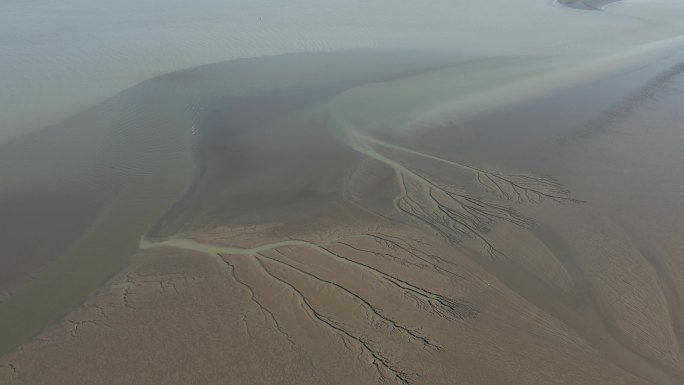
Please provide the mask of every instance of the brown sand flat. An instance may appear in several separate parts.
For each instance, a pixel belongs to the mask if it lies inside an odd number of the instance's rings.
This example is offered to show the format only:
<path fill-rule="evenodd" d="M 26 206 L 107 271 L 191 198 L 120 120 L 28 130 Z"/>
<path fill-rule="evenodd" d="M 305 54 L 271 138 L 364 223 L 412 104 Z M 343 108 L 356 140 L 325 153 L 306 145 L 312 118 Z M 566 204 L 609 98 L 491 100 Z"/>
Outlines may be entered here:
<path fill-rule="evenodd" d="M 174 234 L 183 228 L 224 223 L 251 223 L 255 220 L 236 212 L 237 208 L 248 214 L 258 211 L 262 221 L 297 216 L 284 207 L 297 202 L 300 220 L 320 210 L 343 184 L 333 162 L 303 162 L 301 157 L 290 157 L 286 151 L 291 140 L 282 132 L 298 131 L 300 115 L 310 115 L 297 139 L 301 140 L 322 126 L 321 105 L 343 90 L 366 82 L 388 80 L 454 63 L 454 58 L 401 54 L 339 53 L 335 54 L 301 54 L 223 62 L 182 71 L 145 81 L 68 119 L 0 146 L 0 205 L 5 249 L 0 258 L 4 279 L 0 293 L 0 355 L 12 351 L 67 314 L 124 267 L 146 233 L 154 234 L 155 227 Z M 331 151 L 355 153 L 336 142 L 336 147 L 322 144 L 336 141 L 329 135 L 309 138 L 308 153 L 299 148 L 300 154 L 321 159 Z M 216 179 L 207 176 L 196 184 L 197 195 L 188 190 L 197 171 L 217 172 Z M 173 222 L 158 222 L 174 205 L 185 209 L 165 216 Z M 293 177 L 292 168 L 309 167 L 299 180 Z M 202 139 L 215 128 L 219 135 L 207 135 L 212 144 Z M 385 63 L 392 59 L 403 59 L 388 68 Z M 272 189 L 276 176 L 283 185 Z M 201 189 L 204 182 L 213 189 Z M 196 200 L 205 194 L 217 195 Z M 243 146 L 248 152 L 234 151 Z M 204 168 L 211 160 L 215 166 Z"/>
<path fill-rule="evenodd" d="M 583 90 L 575 90 L 511 111 L 394 141 L 357 132 L 343 142 L 316 128 L 324 122 L 316 112 L 294 125 L 300 129 L 274 139 L 277 124 L 292 124 L 270 103 L 272 114 L 215 112 L 210 138 L 200 147 L 205 169 L 192 191 L 161 222 L 124 271 L 54 327 L 0 359 L 0 374 L 10 384 L 348 384 L 675 385 L 684 382 L 682 222 L 681 113 L 684 80 L 677 71 L 636 93 L 648 98 L 633 98 L 604 115 L 554 121 L 531 125 L 552 102 L 569 103 Z M 235 124 L 252 128 L 238 136 L 225 134 Z M 286 108 L 309 111 L 309 100 Z M 601 129 L 585 133 L 598 123 Z"/>
<path fill-rule="evenodd" d="M 418 383 L 451 384 L 456 377 L 463 383 L 566 383 L 647 384 L 616 366 L 568 327 L 529 303 L 470 260 L 439 240 L 421 232 L 403 233 L 395 228 L 374 227 L 327 234 L 323 247 L 349 260 L 335 258 L 304 247 L 281 247 L 254 257 L 223 254 L 216 256 L 164 247 L 138 254 L 131 267 L 117 276 L 107 288 L 71 315 L 59 326 L 5 359 L 15 367 L 14 383 L 69 383 L 74 384 L 134 382 L 141 383 L 268 384 L 273 383 Z M 68 376 L 63 375 L 63 367 L 75 368 Z M 416 246 L 411 237 L 420 237 L 422 246 Z"/>
<path fill-rule="evenodd" d="M 492 181 L 480 184 L 480 195 L 436 183 L 427 188 L 416 173 L 397 206 L 417 215 L 413 226 L 403 225 L 344 200 L 308 219 L 308 227 L 290 223 L 202 228 L 183 235 L 195 243 L 153 247 L 137 254 L 129 268 L 52 330 L 3 359 L 13 383 L 142 383 L 255 384 L 347 383 L 452 384 L 455 379 L 464 384 L 556 384 L 579 383 L 612 384 L 674 384 L 682 360 L 657 286 L 658 278 L 639 269 L 639 260 L 629 256 L 620 235 L 584 204 L 568 201 L 562 204 L 529 192 L 527 205 L 515 211 L 494 202 L 496 193 L 484 193 Z M 509 175 L 491 174 L 504 198 L 518 193 Z M 383 172 L 373 165 L 359 168 L 354 176 L 360 180 Z M 613 251 L 636 262 L 616 273 Z M 454 215 L 437 221 L 426 211 L 433 204 Z M 535 180 L 546 188 L 537 192 L 570 199 L 565 191 Z M 624 296 L 624 282 L 639 282 L 639 297 Z M 549 225 L 545 232 L 533 231 L 531 215 Z M 444 225 L 454 221 L 452 239 Z M 585 223 L 579 231 L 566 228 L 575 223 Z M 202 249 L 202 244 L 217 248 L 215 253 Z M 552 236 L 557 232 L 564 234 L 562 242 Z M 625 335 L 636 336 L 637 342 L 620 337 Z M 65 376 L 62 367 L 75 368 Z M 479 222 L 484 227 L 467 230 Z"/>

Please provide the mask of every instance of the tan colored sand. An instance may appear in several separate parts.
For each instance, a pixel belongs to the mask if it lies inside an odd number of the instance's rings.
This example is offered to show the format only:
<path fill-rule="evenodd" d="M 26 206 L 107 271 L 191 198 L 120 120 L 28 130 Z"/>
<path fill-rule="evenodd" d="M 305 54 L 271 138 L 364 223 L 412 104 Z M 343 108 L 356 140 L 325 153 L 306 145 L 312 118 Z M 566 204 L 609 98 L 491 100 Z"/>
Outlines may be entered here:
<path fill-rule="evenodd" d="M 305 246 L 282 247 L 257 255 L 212 255 L 163 246 L 139 253 L 130 268 L 113 279 L 112 284 L 69 316 L 63 323 L 2 360 L 15 368 L 12 384 L 172 383 L 225 384 L 409 383 L 444 384 L 461 383 L 556 384 L 579 383 L 623 384 L 647 384 L 604 359 L 600 353 L 563 323 L 539 310 L 459 252 L 423 232 L 406 233 L 394 228 L 378 227 L 331 235 L 322 245 L 332 253 L 349 259 L 335 258 Z M 440 304 L 439 300 L 455 304 L 454 310 Z M 430 243 L 416 247 L 411 238 Z"/>
<path fill-rule="evenodd" d="M 222 175 L 228 153 L 217 155 L 200 185 L 221 187 L 195 190 L 157 230 L 171 237 L 145 240 L 128 268 L 59 324 L 0 360 L 0 375 L 9 384 L 387 384 L 548 385 L 552 384 L 643 385 L 679 385 L 684 379 L 682 223 L 682 130 L 678 129 L 683 91 L 672 91 L 673 83 L 666 93 L 612 113 L 587 135 L 564 141 L 534 131 L 521 139 L 522 132 L 502 133 L 501 143 L 473 147 L 477 140 L 496 141 L 487 136 L 462 141 L 446 136 L 392 142 L 349 130 L 347 144 L 324 141 L 330 154 L 319 168 L 303 157 L 287 159 L 286 153 L 325 156 L 308 141 L 283 143 L 274 168 L 259 157 L 252 165 L 259 175 Z M 510 141 L 544 144 L 538 152 L 521 153 Z M 557 178 L 515 170 L 548 167 Z M 233 201 L 232 187 L 245 187 L 243 200 Z M 523 160 L 490 165 L 498 157 Z M 322 199 L 302 199 L 302 190 Z M 263 204 L 273 197 L 277 211 Z M 462 159 L 479 151 L 484 151 L 480 158 Z M 300 171 L 290 179 L 286 171 Z"/>

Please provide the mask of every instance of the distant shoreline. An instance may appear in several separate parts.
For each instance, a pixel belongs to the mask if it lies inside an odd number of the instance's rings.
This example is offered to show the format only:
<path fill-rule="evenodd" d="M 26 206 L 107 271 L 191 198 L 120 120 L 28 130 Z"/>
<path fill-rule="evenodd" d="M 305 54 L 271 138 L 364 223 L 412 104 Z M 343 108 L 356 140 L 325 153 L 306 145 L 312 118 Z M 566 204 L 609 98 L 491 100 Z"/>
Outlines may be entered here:
<path fill-rule="evenodd" d="M 603 5 L 604 6 L 621 0 L 556 0 L 556 3 L 566 7 L 578 9 L 591 10 L 602 10 Z"/>

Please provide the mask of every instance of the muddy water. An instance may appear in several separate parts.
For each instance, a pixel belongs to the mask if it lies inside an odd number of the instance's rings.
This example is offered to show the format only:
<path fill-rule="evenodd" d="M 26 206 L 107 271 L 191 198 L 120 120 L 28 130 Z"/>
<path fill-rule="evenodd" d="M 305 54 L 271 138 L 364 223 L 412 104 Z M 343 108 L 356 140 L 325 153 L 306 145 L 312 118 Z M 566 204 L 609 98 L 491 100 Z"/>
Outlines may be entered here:
<path fill-rule="evenodd" d="M 3 331 L 1 349 L 6 352 L 56 320 L 83 300 L 116 271 L 125 265 L 129 255 L 136 250 L 138 239 L 164 212 L 187 187 L 192 176 L 191 139 L 189 135 L 193 114 L 185 102 L 171 97 L 161 100 L 153 90 L 163 85 L 140 86 L 57 126 L 4 145 L 1 156 L 3 186 L 0 190 L 0 200 L 11 209 L 12 219 L 4 218 L 6 227 L 15 231 L 2 232 L 3 243 L 15 245 L 4 253 L 6 273 L 12 275 L 21 287 L 0 305 L 0 324 Z M 36 276 L 26 283 L 27 273 Z M 23 241 L 30 246 L 22 248 Z M 37 199 L 47 195 L 50 199 Z"/>

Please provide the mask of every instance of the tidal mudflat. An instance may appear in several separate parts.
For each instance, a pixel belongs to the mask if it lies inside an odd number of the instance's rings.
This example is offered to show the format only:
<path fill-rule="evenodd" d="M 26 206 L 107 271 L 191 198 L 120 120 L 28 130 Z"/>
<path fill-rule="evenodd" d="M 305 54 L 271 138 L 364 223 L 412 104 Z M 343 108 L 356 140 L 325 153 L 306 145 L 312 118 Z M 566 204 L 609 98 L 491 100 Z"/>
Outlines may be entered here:
<path fill-rule="evenodd" d="M 224 61 L 173 72 L 149 79 L 60 122 L 0 144 L 0 238 L 5 246 L 0 264 L 0 381 L 13 384 L 224 384 L 617 384 L 669 385 L 684 382 L 684 242 L 681 108 L 684 98 L 682 39 L 669 14 L 682 10 L 664 1 L 654 10 L 640 13 L 642 5 L 584 1 L 542 6 L 584 20 L 605 20 L 615 28 L 614 46 L 607 34 L 577 45 L 495 55 L 484 51 L 368 49 L 321 53 L 295 53 Z"/>

